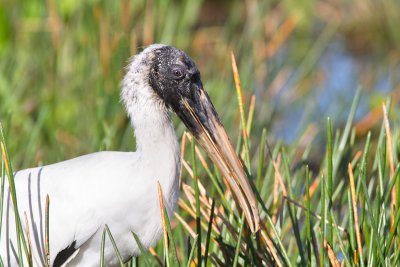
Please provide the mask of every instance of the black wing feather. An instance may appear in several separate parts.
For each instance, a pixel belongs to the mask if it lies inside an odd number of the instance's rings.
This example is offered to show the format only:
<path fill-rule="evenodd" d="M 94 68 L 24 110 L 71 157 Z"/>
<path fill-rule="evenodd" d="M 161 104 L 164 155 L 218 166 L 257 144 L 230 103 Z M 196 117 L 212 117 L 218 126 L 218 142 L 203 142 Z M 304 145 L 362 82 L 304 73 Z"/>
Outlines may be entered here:
<path fill-rule="evenodd" d="M 69 258 L 76 250 L 78 248 L 75 248 L 76 242 L 77 241 L 73 241 L 71 244 L 64 249 L 59 252 L 56 257 L 53 264 L 53 267 L 61 267 Z"/>

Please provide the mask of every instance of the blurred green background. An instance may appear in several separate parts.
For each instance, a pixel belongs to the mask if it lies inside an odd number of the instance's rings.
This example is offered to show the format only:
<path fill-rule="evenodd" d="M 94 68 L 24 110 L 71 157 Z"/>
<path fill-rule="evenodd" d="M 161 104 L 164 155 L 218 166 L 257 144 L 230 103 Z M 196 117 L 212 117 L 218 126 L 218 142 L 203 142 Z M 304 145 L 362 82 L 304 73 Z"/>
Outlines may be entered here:
<path fill-rule="evenodd" d="M 0 120 L 4 126 L 15 169 L 51 163 L 98 150 L 134 150 L 133 134 L 119 99 L 119 84 L 129 57 L 151 43 L 163 43 L 173 45 L 187 52 L 197 62 L 204 83 L 233 140 L 239 135 L 239 116 L 231 66 L 230 51 L 236 54 L 247 108 L 252 95 L 256 95 L 253 135 L 257 141 L 263 127 L 267 127 L 269 141 L 295 142 L 303 136 L 307 136 L 300 145 L 305 146 L 314 141 L 316 156 L 324 151 L 324 133 L 326 116 L 331 116 L 335 127 L 340 127 L 347 117 L 354 94 L 358 86 L 362 86 L 362 97 L 356 116 L 356 134 L 363 135 L 370 129 L 380 129 L 382 104 L 388 96 L 392 97 L 391 119 L 398 126 L 400 90 L 400 1 L 346 0 L 223 1 L 198 1 L 130 0 L 111 1 L 89 0 L 45 0 L 0 0 Z M 176 119 L 179 135 L 185 128 Z"/>

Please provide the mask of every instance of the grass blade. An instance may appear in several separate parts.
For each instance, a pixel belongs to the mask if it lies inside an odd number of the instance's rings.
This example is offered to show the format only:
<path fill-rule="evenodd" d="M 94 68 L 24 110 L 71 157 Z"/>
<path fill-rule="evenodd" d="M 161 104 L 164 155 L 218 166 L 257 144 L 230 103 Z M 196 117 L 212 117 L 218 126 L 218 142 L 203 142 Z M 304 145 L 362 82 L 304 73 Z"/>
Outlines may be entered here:
<path fill-rule="evenodd" d="M 309 173 L 309 168 L 307 164 L 306 169 L 306 174 L 305 172 L 306 180 L 306 226 L 307 246 L 307 266 L 311 267 L 312 262 L 311 255 L 311 246 L 312 242 L 311 231 L 311 225 L 312 225 L 310 213 L 311 208 L 310 199 L 309 184 L 310 186 L 309 178 L 310 180 Z"/>
<path fill-rule="evenodd" d="M 214 218 L 214 217 L 215 199 L 213 198 L 210 212 L 210 217 L 207 231 L 206 240 L 205 250 L 204 257 L 204 266 L 207 266 L 208 253 L 209 249 L 210 242 L 212 229 L 212 226 Z"/>
<path fill-rule="evenodd" d="M 197 168 L 195 153 L 195 144 L 193 139 L 192 138 L 191 145 L 192 165 L 194 181 L 195 198 L 196 202 L 196 233 L 198 236 L 197 243 L 198 241 L 197 248 L 197 263 L 200 267 L 201 265 L 202 260 L 201 245 L 201 222 L 200 215 L 201 217 L 200 210 L 199 187 L 198 183 Z"/>
<path fill-rule="evenodd" d="M 143 246 L 143 245 L 140 240 L 138 236 L 133 232 L 131 232 L 140 250 L 141 254 L 140 258 L 144 258 L 147 267 L 148 266 L 152 266 L 150 260 L 149 261 L 149 256 L 148 252 Z"/>
<path fill-rule="evenodd" d="M 22 242 L 24 249 L 26 258 L 29 259 L 29 253 L 27 247 L 26 241 L 23 233 L 21 220 L 20 218 L 17 199 L 16 190 L 14 179 L 14 175 L 11 164 L 6 145 L 5 140 L 3 129 L 0 123 L 0 143 L 2 152 L 2 156 L 6 171 L 8 179 L 10 192 L 11 194 L 12 202 L 14 206 L 14 210 L 15 222 L 16 232 L 18 251 L 18 258 L 20 266 L 23 267 L 24 263 L 21 245 Z"/>
<path fill-rule="evenodd" d="M 326 204 L 325 197 L 325 180 L 323 176 L 321 176 L 321 201 L 321 216 L 320 227 L 321 233 L 320 248 L 321 246 L 320 255 L 320 267 L 326 266 L 325 265 L 325 252 L 323 248 L 324 248 L 325 238 L 325 202 Z"/>
<path fill-rule="evenodd" d="M 327 119 L 327 182 L 328 180 L 327 187 L 327 199 L 328 205 L 327 209 L 328 217 L 328 226 L 327 241 L 330 247 L 333 243 L 333 242 L 332 219 L 330 215 L 330 212 L 332 208 L 332 190 L 333 184 L 332 186 L 333 175 L 332 170 L 333 172 L 333 162 L 332 157 L 333 159 L 332 140 L 332 132 L 331 121 L 329 117 Z"/>
<path fill-rule="evenodd" d="M 266 130 L 267 129 L 263 128 L 261 138 L 259 155 L 258 159 L 257 172 L 256 182 L 254 182 L 258 185 L 261 181 L 260 181 L 262 176 L 263 166 L 265 149 L 266 137 Z"/>
<path fill-rule="evenodd" d="M 24 212 L 26 226 L 27 232 L 28 247 L 29 257 L 28 262 L 29 266 L 33 266 L 32 252 L 32 248 L 30 236 L 30 229 L 28 219 L 26 212 Z"/>
<path fill-rule="evenodd" d="M 364 266 L 364 263 L 362 251 L 362 242 L 361 238 L 359 222 L 358 217 L 357 199 L 356 198 L 355 186 L 353 173 L 351 163 L 348 164 L 348 169 L 350 184 L 351 198 L 352 202 L 352 206 L 354 222 L 354 227 L 356 235 L 357 247 L 361 266 Z"/>
<path fill-rule="evenodd" d="M 355 116 L 359 101 L 360 101 L 361 91 L 361 87 L 358 87 L 352 102 L 350 110 L 347 121 L 346 122 L 345 128 L 341 137 L 334 160 L 332 161 L 336 163 L 336 164 L 333 168 L 333 177 L 336 177 L 337 172 L 339 167 L 339 163 L 341 160 L 343 156 L 343 152 L 345 151 L 346 145 L 349 138 L 351 129 Z"/>
<path fill-rule="evenodd" d="M 185 266 L 190 267 L 192 266 L 192 262 L 191 259 L 193 258 L 194 252 L 198 243 L 197 241 L 198 237 L 199 236 L 195 236 L 194 241 L 193 239 L 193 244 L 190 251 L 187 264 L 187 265 Z"/>
<path fill-rule="evenodd" d="M 50 266 L 50 240 L 49 217 L 50 219 L 49 212 L 50 201 L 48 193 L 46 196 L 45 211 L 45 246 L 46 262 L 46 266 Z"/>
<path fill-rule="evenodd" d="M 244 113 L 244 106 L 243 102 L 242 89 L 240 83 L 240 79 L 238 70 L 234 53 L 232 51 L 231 53 L 231 57 L 233 74 L 235 82 L 236 91 L 239 105 L 240 121 L 242 132 L 244 144 L 244 149 L 245 161 L 247 169 L 250 173 L 250 164 L 249 149 L 248 132 L 247 125 Z"/>
<path fill-rule="evenodd" d="M 233 263 L 233 267 L 235 267 L 237 266 L 239 257 L 241 244 L 241 240 L 243 232 L 245 217 L 244 219 L 244 214 L 243 212 L 241 219 L 239 231 L 238 236 L 237 244 L 236 246 L 234 259 Z"/>
<path fill-rule="evenodd" d="M 102 235 L 101 243 L 100 256 L 100 266 L 103 267 L 105 266 L 104 261 L 104 256 L 105 242 L 106 232 L 106 228 L 104 228 Z"/>
<path fill-rule="evenodd" d="M 170 224 L 166 209 L 165 209 L 163 197 L 162 190 L 160 183 L 158 181 L 158 192 L 160 208 L 164 238 L 164 248 L 166 263 L 167 267 L 170 266 L 180 266 L 179 262 L 177 258 L 176 249 L 174 241 L 172 237 L 172 233 Z M 169 244 L 171 244 L 171 252 L 172 264 L 171 262 L 170 255 Z"/>
<path fill-rule="evenodd" d="M 124 263 L 122 257 L 116 244 L 112 234 L 111 233 L 111 232 L 107 224 L 106 223 L 105 228 L 107 233 L 109 237 L 115 252 L 121 267 L 124 267 Z"/>
<path fill-rule="evenodd" d="M 172 230 L 169 218 L 165 207 L 164 206 L 164 211 L 166 226 L 167 226 L 168 238 L 169 244 L 171 248 L 170 250 L 172 261 L 172 266 L 176 266 L 179 267 L 180 265 L 179 261 L 178 260 L 175 242 L 173 237 Z"/>
<path fill-rule="evenodd" d="M 0 187 L 1 185 L 0 194 L 0 241 L 2 237 L 2 232 L 1 230 L 2 228 L 3 218 L 2 214 L 3 216 L 4 199 L 5 181 L 5 169 L 4 162 L 5 161 L 1 160 L 1 166 Z"/>

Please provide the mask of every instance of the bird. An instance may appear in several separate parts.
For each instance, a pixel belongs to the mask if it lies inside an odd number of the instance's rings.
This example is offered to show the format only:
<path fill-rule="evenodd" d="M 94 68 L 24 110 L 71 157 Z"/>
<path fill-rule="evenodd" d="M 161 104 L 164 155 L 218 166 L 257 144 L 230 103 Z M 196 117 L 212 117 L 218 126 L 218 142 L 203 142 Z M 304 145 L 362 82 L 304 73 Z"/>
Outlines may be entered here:
<path fill-rule="evenodd" d="M 107 224 L 110 230 L 124 262 L 140 254 L 140 249 L 132 235 L 134 231 L 145 249 L 155 245 L 162 233 L 162 226 L 157 186 L 158 182 L 162 190 L 162 195 L 168 216 L 172 217 L 179 195 L 179 178 L 181 170 L 180 148 L 171 117 L 175 112 L 220 171 L 245 217 L 251 231 L 255 233 L 259 228 L 259 215 L 255 196 L 245 172 L 242 162 L 235 152 L 222 123 L 203 85 L 198 68 L 192 59 L 183 51 L 173 46 L 160 44 L 154 44 L 144 48 L 141 52 L 130 59 L 121 83 L 120 97 L 133 128 L 136 141 L 136 151 L 132 152 L 106 151 L 98 152 L 49 165 L 17 171 L 14 176 L 18 209 L 21 220 L 26 217 L 29 228 L 22 222 L 22 227 L 25 235 L 30 234 L 33 266 L 44 266 L 46 262 L 44 234 L 46 195 L 49 199 L 49 266 L 99 266 L 102 234 Z M 0 255 L 6 266 L 19 266 L 15 225 L 15 208 L 9 190 L 8 179 L 5 179 L 4 209 L 1 215 L 3 219 L 0 240 Z M 107 238 L 104 244 L 104 266 L 118 266 L 119 262 L 111 242 Z"/>

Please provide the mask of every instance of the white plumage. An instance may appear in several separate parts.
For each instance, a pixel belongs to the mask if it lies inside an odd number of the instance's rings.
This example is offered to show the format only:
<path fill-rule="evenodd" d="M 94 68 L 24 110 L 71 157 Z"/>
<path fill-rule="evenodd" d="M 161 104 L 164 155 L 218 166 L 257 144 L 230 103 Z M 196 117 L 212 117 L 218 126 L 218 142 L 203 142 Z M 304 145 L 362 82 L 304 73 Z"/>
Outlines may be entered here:
<path fill-rule="evenodd" d="M 219 145 L 218 136 L 214 138 L 212 131 L 221 131 L 212 113 L 213 107 L 207 106 L 208 97 L 202 88 L 199 74 L 195 65 L 183 52 L 173 47 L 161 45 L 152 45 L 133 58 L 123 80 L 121 97 L 133 125 L 137 146 L 137 152 L 99 152 L 54 164 L 20 171 L 16 173 L 15 180 L 20 218 L 28 217 L 34 262 L 35 266 L 43 266 L 45 261 L 44 254 L 44 213 L 46 194 L 50 199 L 50 263 L 54 266 L 60 266 L 66 263 L 70 266 L 99 266 L 101 239 L 105 224 L 109 226 L 123 259 L 127 260 L 140 252 L 131 232 L 135 232 L 146 248 L 155 244 L 161 235 L 162 230 L 157 187 L 158 180 L 162 188 L 165 205 L 170 217 L 176 204 L 179 192 L 178 179 L 180 172 L 180 149 L 170 117 L 172 109 L 178 114 L 202 145 L 210 152 L 203 139 L 205 133 L 211 136 L 210 140 L 214 145 Z M 6 181 L 4 218 L 0 243 L 0 254 L 6 266 L 18 266 L 17 247 L 15 233 L 14 210 Z M 238 174 L 231 187 L 237 195 L 243 210 L 251 209 L 246 217 L 255 232 L 258 226 L 258 215 L 253 208 L 254 196 L 242 189 L 246 193 L 236 192 L 235 187 L 243 188 L 242 174 Z M 231 167 L 233 159 L 223 160 L 225 153 L 212 150 L 210 155 L 219 167 L 223 166 L 235 174 L 237 166 Z M 106 237 L 105 252 L 105 266 L 114 266 L 119 264 L 110 241 Z M 189 101 L 194 110 L 193 114 L 184 108 Z M 253 216 L 254 221 L 250 222 L 249 216 Z M 206 120 L 209 116 L 215 121 L 210 121 Z"/>

